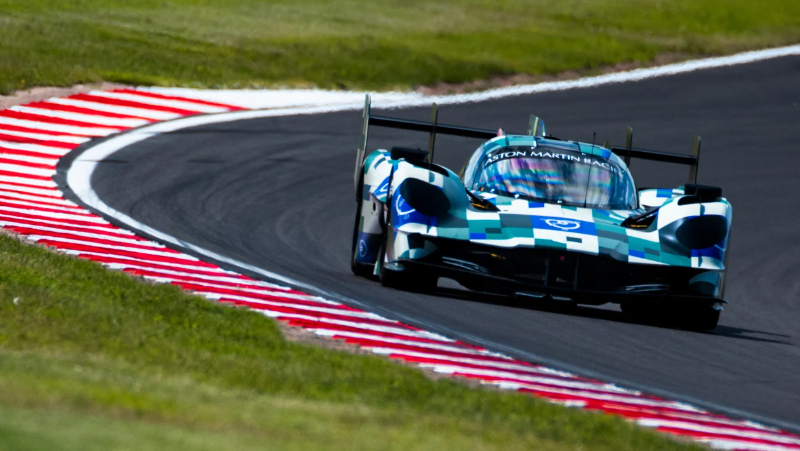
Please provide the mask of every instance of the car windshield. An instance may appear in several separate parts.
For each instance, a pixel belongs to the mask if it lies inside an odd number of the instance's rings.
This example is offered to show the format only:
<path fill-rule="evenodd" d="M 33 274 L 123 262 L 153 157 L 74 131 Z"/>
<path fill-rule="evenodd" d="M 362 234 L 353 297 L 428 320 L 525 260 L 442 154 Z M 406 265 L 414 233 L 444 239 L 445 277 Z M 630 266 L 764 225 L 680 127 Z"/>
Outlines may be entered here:
<path fill-rule="evenodd" d="M 626 171 L 615 162 L 595 155 L 525 146 L 512 146 L 499 149 L 488 154 L 477 166 L 472 189 L 512 197 L 563 204 L 573 206 L 608 209 L 633 209 L 637 206 L 635 189 L 632 180 Z"/>

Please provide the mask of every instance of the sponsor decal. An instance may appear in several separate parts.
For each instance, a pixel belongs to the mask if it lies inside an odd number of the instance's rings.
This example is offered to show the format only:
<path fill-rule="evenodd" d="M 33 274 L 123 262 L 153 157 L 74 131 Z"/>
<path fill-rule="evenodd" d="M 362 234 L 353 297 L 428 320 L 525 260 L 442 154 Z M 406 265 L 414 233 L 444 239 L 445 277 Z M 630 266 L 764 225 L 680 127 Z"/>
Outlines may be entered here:
<path fill-rule="evenodd" d="M 597 232 L 594 222 L 573 219 L 569 219 L 562 217 L 554 217 L 532 216 L 531 217 L 532 228 L 537 229 L 554 230 L 564 232 L 573 233 L 596 236 Z"/>
<path fill-rule="evenodd" d="M 398 191 L 396 198 L 395 206 L 398 216 L 405 216 L 410 214 L 416 210 L 407 205 L 402 197 Z"/>
<path fill-rule="evenodd" d="M 367 245 L 366 243 L 363 239 L 359 241 L 358 252 L 360 257 L 365 257 L 367 254 Z"/>
<path fill-rule="evenodd" d="M 427 225 L 428 229 L 431 227 L 435 227 L 437 223 L 437 218 L 425 216 L 420 213 L 404 200 L 398 189 L 393 195 L 392 200 L 394 205 L 389 208 L 394 208 L 394 212 L 389 211 L 393 216 L 391 220 L 394 227 L 398 228 L 410 223 Z"/>
<path fill-rule="evenodd" d="M 534 151 L 533 149 L 528 151 L 524 150 L 515 150 L 497 153 L 490 155 L 486 162 L 486 165 L 505 159 L 516 158 L 544 158 L 571 161 L 579 163 L 588 164 L 601 167 L 605 169 L 611 170 L 612 166 L 608 163 L 586 155 L 572 155 L 553 152 L 539 151 Z"/>
<path fill-rule="evenodd" d="M 575 221 L 570 220 L 552 219 L 545 219 L 545 223 L 553 227 L 563 230 L 574 230 L 580 228 L 580 223 Z"/>
<path fill-rule="evenodd" d="M 537 151 L 537 147 L 506 147 L 497 151 L 490 153 L 484 163 L 484 168 L 501 160 L 519 158 L 537 158 L 568 161 L 591 166 L 618 173 L 619 171 L 617 167 L 609 162 L 591 155 L 583 154 L 573 154 L 543 151 Z"/>

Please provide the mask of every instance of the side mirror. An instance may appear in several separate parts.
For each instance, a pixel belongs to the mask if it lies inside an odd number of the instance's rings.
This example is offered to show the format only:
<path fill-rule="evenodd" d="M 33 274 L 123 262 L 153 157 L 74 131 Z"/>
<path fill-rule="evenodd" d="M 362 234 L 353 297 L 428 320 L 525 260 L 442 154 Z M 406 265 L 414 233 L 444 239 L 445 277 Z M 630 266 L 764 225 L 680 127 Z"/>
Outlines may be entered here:
<path fill-rule="evenodd" d="M 408 161 L 415 161 L 426 162 L 429 152 L 426 150 L 414 148 L 396 147 L 392 147 L 390 152 L 391 154 L 391 159 L 394 160 L 404 159 Z"/>
<path fill-rule="evenodd" d="M 702 202 L 710 202 L 715 201 L 722 197 L 722 188 L 713 186 L 701 185 L 691 183 L 687 183 L 684 188 L 685 195 L 691 195 L 699 197 Z"/>

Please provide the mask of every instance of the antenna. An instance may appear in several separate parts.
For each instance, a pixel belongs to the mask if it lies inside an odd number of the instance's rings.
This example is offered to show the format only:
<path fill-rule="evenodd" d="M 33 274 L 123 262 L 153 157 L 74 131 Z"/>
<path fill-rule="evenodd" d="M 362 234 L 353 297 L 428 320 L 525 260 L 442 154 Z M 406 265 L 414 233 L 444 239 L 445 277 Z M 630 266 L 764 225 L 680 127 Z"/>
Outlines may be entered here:
<path fill-rule="evenodd" d="M 532 114 L 530 116 L 528 134 L 532 136 L 539 137 L 545 137 L 546 135 L 545 127 L 545 123 L 538 117 Z"/>
<path fill-rule="evenodd" d="M 591 156 L 590 158 L 590 169 L 587 177 L 587 181 L 585 189 L 584 198 L 584 206 L 582 207 L 586 208 L 588 199 L 588 189 L 591 179 L 591 177 L 593 166 L 591 162 Z M 592 155 L 594 155 L 595 142 L 596 138 L 596 132 L 594 132 L 593 135 L 592 145 L 591 149 L 592 151 Z"/>

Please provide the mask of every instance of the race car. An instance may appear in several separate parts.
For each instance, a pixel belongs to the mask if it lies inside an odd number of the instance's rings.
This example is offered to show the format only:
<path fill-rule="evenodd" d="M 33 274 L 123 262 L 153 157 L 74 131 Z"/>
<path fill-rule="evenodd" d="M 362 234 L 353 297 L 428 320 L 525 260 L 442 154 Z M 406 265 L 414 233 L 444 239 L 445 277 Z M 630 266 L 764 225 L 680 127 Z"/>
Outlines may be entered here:
<path fill-rule="evenodd" d="M 450 278 L 469 290 L 512 296 L 522 300 L 592 305 L 618 303 L 624 312 L 640 318 L 667 310 L 678 317 L 682 327 L 707 331 L 716 328 L 724 301 L 726 259 L 733 211 L 720 188 L 696 184 L 701 138 L 695 137 L 691 156 L 633 148 L 630 127 L 624 147 L 604 146 L 560 139 L 546 134 L 544 122 L 532 115 L 527 135 L 441 124 L 434 104 L 431 123 L 370 115 L 370 97 L 366 98 L 355 172 L 357 206 L 352 241 L 352 270 L 356 275 L 378 278 L 385 287 L 423 292 L 436 290 L 439 277 Z M 690 166 L 689 182 L 674 189 L 638 189 L 629 168 L 632 157 Z M 436 133 L 483 139 L 458 173 L 433 162 Z M 428 150 L 399 147 L 366 152 L 370 125 L 430 133 Z"/>

